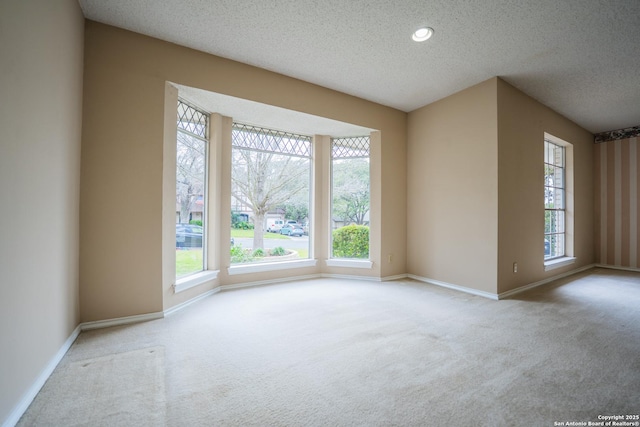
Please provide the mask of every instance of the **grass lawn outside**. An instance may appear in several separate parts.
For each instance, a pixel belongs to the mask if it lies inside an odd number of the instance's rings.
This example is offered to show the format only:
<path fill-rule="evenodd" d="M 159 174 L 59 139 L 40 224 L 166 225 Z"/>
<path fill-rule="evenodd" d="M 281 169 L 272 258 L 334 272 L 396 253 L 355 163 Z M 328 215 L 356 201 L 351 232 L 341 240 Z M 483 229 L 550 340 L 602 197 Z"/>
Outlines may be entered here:
<path fill-rule="evenodd" d="M 203 253 L 202 248 L 198 248 L 194 249 L 184 249 L 176 250 L 176 277 L 184 276 L 193 273 L 201 271 L 203 268 Z"/>
<path fill-rule="evenodd" d="M 297 252 L 300 259 L 304 259 L 308 258 L 308 249 L 296 249 Z"/>
<path fill-rule="evenodd" d="M 203 253 L 202 248 L 194 248 L 190 249 L 176 249 L 176 277 L 180 278 L 184 276 L 202 271 L 203 267 Z M 253 230 L 232 230 L 232 237 L 238 237 L 253 238 Z M 274 233 L 265 233 L 265 238 L 270 238 L 287 240 L 291 240 L 290 237 Z M 308 249 L 295 249 L 298 253 L 298 259 L 307 259 L 309 253 Z M 283 242 L 281 246 L 287 250 L 287 243 Z M 233 232 L 240 232 L 236 234 Z"/>

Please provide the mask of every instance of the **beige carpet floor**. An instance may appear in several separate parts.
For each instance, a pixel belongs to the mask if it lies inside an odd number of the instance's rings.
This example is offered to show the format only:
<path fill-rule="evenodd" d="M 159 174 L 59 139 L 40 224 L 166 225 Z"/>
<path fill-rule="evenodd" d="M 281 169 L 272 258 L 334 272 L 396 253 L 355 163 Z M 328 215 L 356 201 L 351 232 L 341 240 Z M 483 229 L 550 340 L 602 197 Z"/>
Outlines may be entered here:
<path fill-rule="evenodd" d="M 596 269 L 537 288 L 507 300 L 493 301 L 409 280 L 381 283 L 352 280 L 320 279 L 223 292 L 204 299 L 161 320 L 82 333 L 20 421 L 18 426 L 517 426 L 553 426 L 555 422 L 598 421 L 598 416 L 640 413 L 640 274 Z"/>

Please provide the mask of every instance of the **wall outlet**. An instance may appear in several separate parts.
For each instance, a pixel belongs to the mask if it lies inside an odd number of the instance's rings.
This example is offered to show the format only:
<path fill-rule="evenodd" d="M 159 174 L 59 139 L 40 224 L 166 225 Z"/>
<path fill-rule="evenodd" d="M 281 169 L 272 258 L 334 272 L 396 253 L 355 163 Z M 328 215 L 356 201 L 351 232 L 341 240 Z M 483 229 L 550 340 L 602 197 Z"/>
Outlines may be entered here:
<path fill-rule="evenodd" d="M 516 273 L 517 273 L 518 269 L 518 265 L 517 262 L 514 262 L 513 265 L 513 272 Z"/>

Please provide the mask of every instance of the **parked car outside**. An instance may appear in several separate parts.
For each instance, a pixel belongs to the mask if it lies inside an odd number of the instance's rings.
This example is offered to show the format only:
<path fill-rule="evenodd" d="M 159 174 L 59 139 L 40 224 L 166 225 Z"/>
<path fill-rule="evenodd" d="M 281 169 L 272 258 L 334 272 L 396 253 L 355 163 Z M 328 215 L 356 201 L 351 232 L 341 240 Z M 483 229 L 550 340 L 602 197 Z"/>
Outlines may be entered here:
<path fill-rule="evenodd" d="M 275 232 L 273 233 L 279 232 L 283 225 L 284 225 L 284 221 L 282 220 L 274 220 L 267 228 L 267 232 Z"/>
<path fill-rule="evenodd" d="M 176 248 L 202 248 L 203 227 L 198 225 L 177 223 L 176 226 Z M 231 237 L 230 242 L 231 247 L 235 245 L 235 241 L 233 237 Z"/>
<path fill-rule="evenodd" d="M 199 225 L 178 223 L 176 226 L 176 248 L 191 248 L 202 247 L 203 228 Z"/>
<path fill-rule="evenodd" d="M 287 224 L 280 229 L 280 234 L 291 236 L 302 236 L 304 233 L 303 228 L 299 225 Z"/>

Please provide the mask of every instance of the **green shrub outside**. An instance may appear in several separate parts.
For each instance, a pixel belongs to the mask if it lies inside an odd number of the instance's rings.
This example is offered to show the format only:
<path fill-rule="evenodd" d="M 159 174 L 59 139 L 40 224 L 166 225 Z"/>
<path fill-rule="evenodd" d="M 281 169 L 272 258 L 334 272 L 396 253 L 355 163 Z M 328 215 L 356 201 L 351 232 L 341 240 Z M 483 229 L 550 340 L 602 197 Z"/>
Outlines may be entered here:
<path fill-rule="evenodd" d="M 271 248 L 270 254 L 273 256 L 282 256 L 286 255 L 286 251 L 283 247 L 279 246 L 272 249 Z"/>
<path fill-rule="evenodd" d="M 237 223 L 241 221 L 241 217 L 238 213 L 231 211 L 231 222 L 232 228 L 235 228 Z"/>
<path fill-rule="evenodd" d="M 203 224 L 201 220 L 192 220 L 188 222 L 190 223 L 188 224 L 202 226 Z"/>
<path fill-rule="evenodd" d="M 250 249 L 246 250 L 242 248 L 241 244 L 237 244 L 232 246 L 230 250 L 231 258 L 231 263 L 241 263 L 250 262 L 254 260 L 253 256 Z"/>
<path fill-rule="evenodd" d="M 269 256 L 283 256 L 287 255 L 287 250 L 280 246 L 272 249 L 266 250 L 259 248 L 255 250 L 247 249 L 242 248 L 241 244 L 236 244 L 231 247 L 230 251 L 231 259 L 231 263 L 244 263 L 256 261 L 260 261 L 260 259 Z"/>
<path fill-rule="evenodd" d="M 361 225 L 349 225 L 337 229 L 333 231 L 333 257 L 338 258 L 369 258 L 369 227 Z"/>
<path fill-rule="evenodd" d="M 243 221 L 235 223 L 233 228 L 245 230 L 249 230 L 254 229 L 254 225 L 252 223 L 244 221 Z"/>

